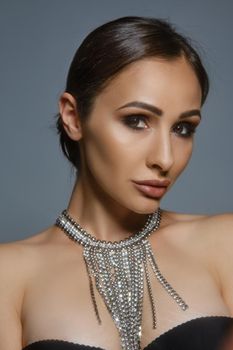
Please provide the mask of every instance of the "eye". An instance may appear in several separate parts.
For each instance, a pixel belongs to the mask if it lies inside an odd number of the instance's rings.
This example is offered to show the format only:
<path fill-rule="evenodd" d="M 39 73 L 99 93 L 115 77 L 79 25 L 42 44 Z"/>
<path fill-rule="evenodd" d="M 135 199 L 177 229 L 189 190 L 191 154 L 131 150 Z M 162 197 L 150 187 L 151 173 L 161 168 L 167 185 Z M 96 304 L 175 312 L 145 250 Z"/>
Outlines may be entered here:
<path fill-rule="evenodd" d="M 190 137 L 195 133 L 197 125 L 193 123 L 189 122 L 183 122 L 176 124 L 176 125 L 173 130 L 174 130 L 175 133 L 182 137 Z"/>
<path fill-rule="evenodd" d="M 129 116 L 125 116 L 123 120 L 124 124 L 125 124 L 130 128 L 134 129 L 135 130 L 139 130 L 147 128 L 148 126 L 146 122 L 148 118 L 142 115 L 127 115 Z"/>

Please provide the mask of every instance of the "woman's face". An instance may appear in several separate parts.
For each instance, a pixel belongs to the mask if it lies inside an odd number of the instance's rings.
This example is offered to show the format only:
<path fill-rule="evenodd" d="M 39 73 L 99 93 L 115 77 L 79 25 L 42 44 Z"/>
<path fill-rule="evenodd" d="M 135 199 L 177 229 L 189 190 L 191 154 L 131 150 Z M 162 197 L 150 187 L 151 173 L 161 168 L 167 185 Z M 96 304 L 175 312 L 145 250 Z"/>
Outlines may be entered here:
<path fill-rule="evenodd" d="M 174 183 L 189 161 L 193 147 L 193 132 L 200 122 L 201 90 L 196 75 L 184 58 L 168 61 L 160 59 L 152 58 L 134 62 L 115 77 L 103 91 L 97 96 L 90 117 L 82 124 L 82 137 L 80 141 L 82 160 L 82 169 L 80 177 L 85 178 L 85 182 L 98 187 L 98 191 L 102 192 L 122 206 L 137 213 L 147 214 L 152 212 L 158 208 L 160 200 L 165 193 Z M 136 186 L 135 182 L 150 180 L 163 180 L 168 179 L 171 183 L 166 190 L 145 185 Z"/>

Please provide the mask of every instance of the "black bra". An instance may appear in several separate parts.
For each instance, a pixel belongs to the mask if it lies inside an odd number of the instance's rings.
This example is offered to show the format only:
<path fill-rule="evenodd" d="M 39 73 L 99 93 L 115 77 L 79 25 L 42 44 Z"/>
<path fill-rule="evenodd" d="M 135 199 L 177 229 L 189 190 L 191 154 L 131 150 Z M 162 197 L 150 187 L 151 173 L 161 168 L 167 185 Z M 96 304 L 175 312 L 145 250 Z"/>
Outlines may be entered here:
<path fill-rule="evenodd" d="M 233 350 L 233 317 L 223 316 L 206 316 L 204 317 L 199 317 L 178 325 L 162 334 L 155 339 L 142 350 L 223 350 L 223 344 L 229 340 L 231 336 L 231 347 L 226 347 Z M 21 350 L 106 350 L 99 347 L 84 345 L 63 340 L 46 339 L 34 342 L 26 346 Z"/>

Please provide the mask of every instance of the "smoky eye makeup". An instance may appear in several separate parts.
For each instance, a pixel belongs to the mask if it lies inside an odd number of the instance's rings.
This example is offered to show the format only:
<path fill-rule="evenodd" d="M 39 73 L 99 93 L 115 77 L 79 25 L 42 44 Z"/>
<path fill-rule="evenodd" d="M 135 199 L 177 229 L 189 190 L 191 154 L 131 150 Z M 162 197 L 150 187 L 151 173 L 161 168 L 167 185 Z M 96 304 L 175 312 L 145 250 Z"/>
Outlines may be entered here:
<path fill-rule="evenodd" d="M 150 127 L 151 117 L 141 113 L 131 113 L 124 115 L 121 119 L 124 125 L 128 128 L 134 131 L 141 132 L 142 132 Z M 200 122 L 189 120 L 181 120 L 176 122 L 174 126 L 171 128 L 171 132 L 173 133 L 177 136 L 181 138 L 191 138 L 194 134 Z"/>
<path fill-rule="evenodd" d="M 136 130 L 142 130 L 148 128 L 148 120 L 149 118 L 147 116 L 139 114 L 131 114 L 123 116 L 122 121 L 124 125 L 131 129 Z"/>
<path fill-rule="evenodd" d="M 177 135 L 181 137 L 186 138 L 192 137 L 192 135 L 196 132 L 198 125 L 199 124 L 194 122 L 188 121 L 183 121 L 176 123 L 176 124 L 173 128 L 173 132 Z"/>

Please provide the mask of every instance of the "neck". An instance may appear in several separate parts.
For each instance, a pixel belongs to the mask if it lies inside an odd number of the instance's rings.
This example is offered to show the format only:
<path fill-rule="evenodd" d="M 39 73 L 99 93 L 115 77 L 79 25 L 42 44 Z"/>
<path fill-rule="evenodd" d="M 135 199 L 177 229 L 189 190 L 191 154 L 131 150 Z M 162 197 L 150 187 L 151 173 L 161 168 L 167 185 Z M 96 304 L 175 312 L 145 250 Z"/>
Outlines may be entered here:
<path fill-rule="evenodd" d="M 123 208 L 111 198 L 95 187 L 95 188 L 81 178 L 76 181 L 71 197 L 67 210 L 70 215 L 76 221 L 90 234 L 98 239 L 109 241 L 118 241 L 126 238 L 138 231 L 143 227 L 149 215 L 142 214 L 138 214 L 127 209 L 128 208 Z"/>

